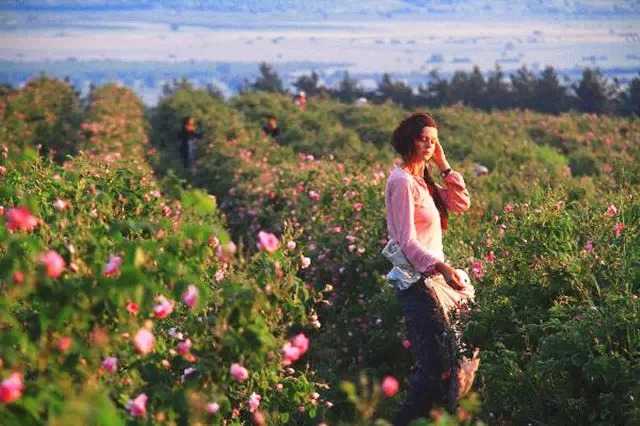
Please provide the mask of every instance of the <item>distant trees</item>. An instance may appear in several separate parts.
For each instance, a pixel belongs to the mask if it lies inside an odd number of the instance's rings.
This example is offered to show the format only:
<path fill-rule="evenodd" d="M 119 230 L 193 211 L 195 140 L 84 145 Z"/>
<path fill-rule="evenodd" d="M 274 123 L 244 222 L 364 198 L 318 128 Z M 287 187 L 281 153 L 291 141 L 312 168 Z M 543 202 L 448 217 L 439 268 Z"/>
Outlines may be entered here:
<path fill-rule="evenodd" d="M 442 78 L 436 69 L 428 74 L 428 83 L 420 85 L 415 89 L 404 81 L 394 80 L 389 73 L 383 74 L 375 90 L 366 92 L 347 71 L 336 87 L 328 88 L 321 85 L 319 75 L 314 71 L 309 75 L 300 75 L 293 84 L 296 89 L 305 91 L 308 96 L 329 95 L 343 102 L 351 103 L 362 96 L 374 102 L 391 101 L 407 108 L 423 107 L 439 107 L 459 103 L 476 108 L 486 110 L 516 108 L 530 109 L 551 114 L 558 114 L 572 109 L 590 113 L 607 114 L 640 115 L 640 75 L 633 79 L 626 90 L 621 90 L 617 80 L 611 81 L 598 69 L 584 68 L 580 81 L 570 85 L 562 82 L 554 67 L 548 66 L 536 74 L 525 66 L 508 75 L 498 65 L 485 77 L 477 65 L 469 72 L 461 70 L 454 72 L 449 80 Z M 255 82 L 249 85 L 250 89 L 277 92 L 285 92 L 282 81 L 270 65 L 263 63 L 259 65 L 261 74 Z"/>
<path fill-rule="evenodd" d="M 314 71 L 312 71 L 311 75 L 303 75 L 298 78 L 292 85 L 297 88 L 298 91 L 304 91 L 307 96 L 315 96 L 319 95 L 322 89 L 319 85 L 319 78 L 318 74 Z"/>
<path fill-rule="evenodd" d="M 542 72 L 539 78 L 535 81 L 534 88 L 533 109 L 543 112 L 554 114 L 569 110 L 569 100 L 567 96 L 567 88 L 561 85 L 557 74 L 555 70 L 552 66 L 547 66 Z"/>
<path fill-rule="evenodd" d="M 598 69 L 593 70 L 588 68 L 583 71 L 581 82 L 573 87 L 579 104 L 579 108 L 583 111 L 593 113 L 609 113 L 613 112 L 615 105 L 614 105 L 618 90 L 616 86 L 607 80 Z"/>
<path fill-rule="evenodd" d="M 259 90 L 263 91 L 283 93 L 284 91 L 283 83 L 277 73 L 272 66 L 264 62 L 259 65 L 260 76 L 256 80 L 251 86 L 252 90 Z"/>
<path fill-rule="evenodd" d="M 405 83 L 400 81 L 392 81 L 391 77 L 388 73 L 384 73 L 378 87 L 378 89 L 373 96 L 381 101 L 390 100 L 406 107 L 412 107 L 415 103 L 414 95 L 411 87 Z"/>
<path fill-rule="evenodd" d="M 345 71 L 342 79 L 339 84 L 337 89 L 330 92 L 336 98 L 343 102 L 350 103 L 361 97 L 365 96 L 365 92 L 358 83 L 356 79 L 351 78 L 348 72 L 349 71 Z"/>
<path fill-rule="evenodd" d="M 626 114 L 634 114 L 640 116 L 640 74 L 631 81 L 629 86 L 628 91 L 621 93 L 620 98 L 620 109 Z"/>

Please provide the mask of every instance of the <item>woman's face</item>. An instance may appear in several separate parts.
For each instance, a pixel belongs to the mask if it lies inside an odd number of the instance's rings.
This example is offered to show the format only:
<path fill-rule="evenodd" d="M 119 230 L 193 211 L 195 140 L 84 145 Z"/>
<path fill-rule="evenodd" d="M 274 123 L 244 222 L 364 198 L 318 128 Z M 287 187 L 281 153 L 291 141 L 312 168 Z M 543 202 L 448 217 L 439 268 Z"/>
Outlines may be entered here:
<path fill-rule="evenodd" d="M 437 128 L 433 127 L 424 127 L 419 138 L 414 141 L 415 145 L 415 152 L 416 158 L 420 160 L 429 161 L 432 157 L 434 153 L 438 137 L 438 133 Z"/>

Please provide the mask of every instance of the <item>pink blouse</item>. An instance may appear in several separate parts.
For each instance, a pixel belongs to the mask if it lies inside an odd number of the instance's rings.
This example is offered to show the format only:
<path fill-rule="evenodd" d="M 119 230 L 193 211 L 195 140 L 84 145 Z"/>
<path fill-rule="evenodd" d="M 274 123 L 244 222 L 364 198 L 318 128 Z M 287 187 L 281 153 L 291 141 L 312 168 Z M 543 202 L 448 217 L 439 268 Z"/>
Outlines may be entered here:
<path fill-rule="evenodd" d="M 417 177 L 397 166 L 391 173 L 387 181 L 385 192 L 385 202 L 387 213 L 387 223 L 389 238 L 397 241 L 406 257 L 417 271 L 423 273 L 428 273 L 432 271 L 438 261 L 444 261 L 440 216 L 426 183 L 421 177 Z M 452 170 L 444 180 L 445 188 L 437 187 L 450 213 L 460 213 L 470 208 L 470 197 L 461 174 Z"/>

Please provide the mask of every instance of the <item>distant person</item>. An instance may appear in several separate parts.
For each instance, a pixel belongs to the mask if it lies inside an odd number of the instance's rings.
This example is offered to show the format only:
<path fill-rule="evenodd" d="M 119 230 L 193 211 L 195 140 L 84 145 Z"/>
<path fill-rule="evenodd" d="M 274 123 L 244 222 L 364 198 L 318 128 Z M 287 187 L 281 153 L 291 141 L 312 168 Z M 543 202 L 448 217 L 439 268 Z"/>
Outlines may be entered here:
<path fill-rule="evenodd" d="M 306 93 L 303 91 L 299 91 L 299 93 L 295 96 L 294 100 L 294 104 L 302 111 L 305 111 L 307 102 Z"/>
<path fill-rule="evenodd" d="M 202 138 L 202 133 L 198 131 L 196 122 L 194 118 L 190 116 L 188 116 L 183 119 L 183 123 L 180 134 L 180 152 L 185 169 L 192 173 L 194 172 L 194 167 L 198 140 Z"/>
<path fill-rule="evenodd" d="M 389 241 L 382 254 L 394 265 L 386 278 L 393 286 L 404 315 L 412 351 L 417 362 L 410 380 L 406 399 L 395 419 L 394 426 L 403 426 L 420 417 L 429 418 L 430 410 L 436 405 L 455 406 L 460 396 L 470 389 L 479 361 L 475 353 L 473 359 L 459 364 L 456 355 L 459 344 L 449 314 L 450 309 L 460 308 L 474 297 L 474 289 L 464 271 L 455 269 L 445 261 L 442 237 L 447 228 L 449 212 L 460 213 L 470 208 L 470 197 L 462 175 L 451 169 L 438 138 L 438 131 L 435 120 L 427 113 L 414 113 L 399 124 L 392 135 L 392 146 L 404 161 L 390 173 L 385 190 L 385 200 Z M 439 169 L 444 186 L 436 185 L 429 171 L 429 162 Z"/>
<path fill-rule="evenodd" d="M 273 115 L 268 115 L 266 123 L 262 128 L 262 129 L 266 136 L 276 139 L 280 134 L 280 128 L 278 127 L 277 118 Z"/>

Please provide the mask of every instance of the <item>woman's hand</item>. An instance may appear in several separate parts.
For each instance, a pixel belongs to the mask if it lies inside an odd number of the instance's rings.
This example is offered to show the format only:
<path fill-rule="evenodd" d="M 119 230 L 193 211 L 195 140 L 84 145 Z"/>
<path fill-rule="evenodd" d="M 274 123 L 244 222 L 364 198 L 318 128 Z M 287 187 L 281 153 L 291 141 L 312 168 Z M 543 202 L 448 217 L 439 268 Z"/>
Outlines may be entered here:
<path fill-rule="evenodd" d="M 442 274 L 445 280 L 449 286 L 456 290 L 463 290 L 465 287 L 455 270 L 455 269 L 443 262 L 438 262 L 436 265 L 436 270 Z"/>
<path fill-rule="evenodd" d="M 442 171 L 446 170 L 446 169 L 450 168 L 449 164 L 447 160 L 442 147 L 440 143 L 439 139 L 435 139 L 435 148 L 434 153 L 432 158 L 437 167 Z"/>

